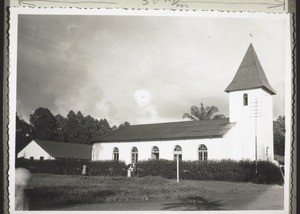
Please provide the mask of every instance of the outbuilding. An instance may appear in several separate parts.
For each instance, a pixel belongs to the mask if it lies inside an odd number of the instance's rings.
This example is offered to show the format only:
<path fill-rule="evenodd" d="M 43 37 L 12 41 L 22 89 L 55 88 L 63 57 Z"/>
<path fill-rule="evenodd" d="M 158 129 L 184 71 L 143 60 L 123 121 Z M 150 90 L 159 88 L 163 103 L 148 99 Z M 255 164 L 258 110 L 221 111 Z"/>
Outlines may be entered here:
<path fill-rule="evenodd" d="M 44 160 L 65 159 L 89 160 L 91 160 L 92 147 L 91 145 L 79 144 L 59 142 L 40 140 L 32 140 L 27 146 L 18 153 L 17 158 L 20 158 L 36 160 Z"/>

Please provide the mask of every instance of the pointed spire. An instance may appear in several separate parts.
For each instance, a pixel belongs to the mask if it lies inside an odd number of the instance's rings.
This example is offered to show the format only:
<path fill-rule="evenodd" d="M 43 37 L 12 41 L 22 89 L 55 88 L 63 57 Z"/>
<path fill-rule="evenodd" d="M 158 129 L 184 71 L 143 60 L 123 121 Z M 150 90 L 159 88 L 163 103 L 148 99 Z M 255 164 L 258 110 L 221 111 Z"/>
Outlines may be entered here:
<path fill-rule="evenodd" d="M 253 89 L 257 88 L 261 88 L 265 90 L 272 95 L 276 94 L 274 90 L 269 83 L 261 65 L 251 42 L 246 53 L 241 63 L 237 72 L 232 81 L 229 85 L 225 90 L 225 92 L 229 92 L 241 90 Z"/>

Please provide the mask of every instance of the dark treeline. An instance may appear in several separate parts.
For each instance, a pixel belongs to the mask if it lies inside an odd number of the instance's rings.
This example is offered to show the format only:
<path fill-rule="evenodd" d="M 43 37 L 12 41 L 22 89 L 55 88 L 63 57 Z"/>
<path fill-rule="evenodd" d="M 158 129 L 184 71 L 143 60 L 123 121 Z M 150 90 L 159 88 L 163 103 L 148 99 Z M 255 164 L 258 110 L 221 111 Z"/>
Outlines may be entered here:
<path fill-rule="evenodd" d="M 285 116 L 279 116 L 277 120 L 275 121 L 273 121 L 273 129 L 274 147 L 274 154 L 284 156 L 285 150 Z"/>
<path fill-rule="evenodd" d="M 46 108 L 40 107 L 33 112 L 30 116 L 30 124 L 16 116 L 16 152 L 18 152 L 24 148 L 32 139 L 74 143 L 85 144 L 90 144 L 90 140 L 94 138 L 111 132 L 116 129 L 121 127 L 130 125 L 127 121 L 117 127 L 113 126 L 111 127 L 106 119 L 101 119 L 99 120 L 94 118 L 89 115 L 85 117 L 79 110 L 76 114 L 72 109 L 65 118 L 61 114 L 53 115 L 50 110 Z"/>

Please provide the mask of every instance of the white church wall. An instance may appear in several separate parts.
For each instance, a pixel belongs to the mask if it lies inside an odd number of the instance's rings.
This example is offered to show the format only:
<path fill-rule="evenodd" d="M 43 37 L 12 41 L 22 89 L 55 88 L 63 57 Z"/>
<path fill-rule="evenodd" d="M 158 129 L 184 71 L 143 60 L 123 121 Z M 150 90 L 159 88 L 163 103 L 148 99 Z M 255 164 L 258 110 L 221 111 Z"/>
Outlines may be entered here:
<path fill-rule="evenodd" d="M 44 160 L 55 159 L 52 157 L 34 141 L 31 141 L 25 148 L 18 153 L 17 157 L 20 158 L 30 159 L 31 157 L 36 160 L 40 160 L 40 159 L 42 156 Z"/>
<path fill-rule="evenodd" d="M 269 147 L 269 155 L 270 159 L 273 159 L 273 124 L 272 126 L 273 117 L 272 96 L 261 88 L 255 89 L 229 92 L 229 108 L 230 122 L 237 122 L 236 127 L 234 131 L 236 136 L 238 136 L 235 143 L 239 143 L 241 147 L 241 152 L 243 159 L 255 160 L 255 129 L 257 132 L 257 160 L 267 160 L 266 151 L 266 147 L 270 146 Z M 243 98 L 244 94 L 248 94 L 248 105 L 244 106 L 243 102 Z M 255 124 L 255 113 L 257 114 L 256 125 Z"/>
<path fill-rule="evenodd" d="M 92 161 L 103 160 L 113 160 L 113 150 L 116 146 L 119 150 L 119 160 L 123 161 L 127 164 L 131 163 L 131 151 L 134 146 L 138 148 L 138 160 L 147 160 L 151 159 L 151 153 L 153 146 L 157 146 L 159 149 L 159 158 L 161 159 L 174 160 L 174 149 L 176 145 L 181 146 L 182 150 L 182 160 L 191 161 L 198 160 L 198 149 L 201 144 L 203 144 L 207 147 L 208 153 L 208 160 L 220 160 L 229 156 L 226 152 L 226 147 L 229 146 L 224 144 L 224 138 L 214 138 L 210 139 L 183 140 L 156 141 L 134 142 L 124 142 L 116 143 L 118 142 L 106 143 L 95 143 L 93 146 L 93 154 Z"/>
<path fill-rule="evenodd" d="M 241 153 L 242 149 L 242 145 L 240 142 L 240 138 L 238 134 L 237 134 L 239 129 L 238 128 L 235 124 L 223 137 L 224 138 L 223 147 L 223 154 L 227 154 L 228 155 L 224 156 L 223 155 L 224 159 L 240 160 L 243 159 L 243 154 Z"/>
<path fill-rule="evenodd" d="M 262 90 L 262 96 L 264 97 L 262 105 L 262 114 L 261 118 L 262 122 L 260 123 L 262 127 L 258 127 L 260 139 L 261 141 L 261 158 L 264 160 L 274 160 L 274 149 L 273 128 L 273 101 L 272 96 L 270 96 L 267 92 Z M 268 147 L 268 151 L 267 153 L 267 149 Z"/>

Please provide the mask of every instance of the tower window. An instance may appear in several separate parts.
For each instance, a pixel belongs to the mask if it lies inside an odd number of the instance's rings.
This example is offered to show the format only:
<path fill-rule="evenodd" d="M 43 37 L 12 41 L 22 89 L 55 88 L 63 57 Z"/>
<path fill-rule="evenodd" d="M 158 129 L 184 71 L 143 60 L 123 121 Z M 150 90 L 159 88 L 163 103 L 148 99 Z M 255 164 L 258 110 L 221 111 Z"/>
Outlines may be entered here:
<path fill-rule="evenodd" d="M 244 106 L 248 106 L 248 96 L 249 95 L 245 94 L 243 96 L 243 104 Z"/>

